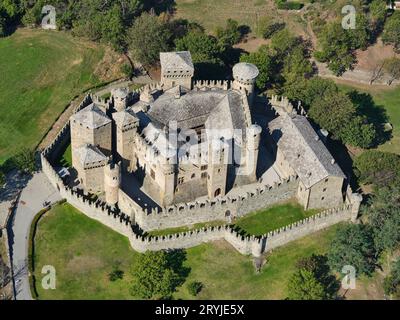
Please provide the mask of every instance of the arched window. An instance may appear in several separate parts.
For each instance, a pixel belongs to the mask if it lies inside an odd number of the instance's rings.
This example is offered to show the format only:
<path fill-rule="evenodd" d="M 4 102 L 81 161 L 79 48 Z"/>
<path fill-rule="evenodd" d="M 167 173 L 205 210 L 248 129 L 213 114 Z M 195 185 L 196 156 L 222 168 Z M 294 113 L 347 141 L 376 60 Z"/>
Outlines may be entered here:
<path fill-rule="evenodd" d="M 220 195 L 221 195 L 221 189 L 219 188 L 215 191 L 214 196 L 216 197 Z"/>

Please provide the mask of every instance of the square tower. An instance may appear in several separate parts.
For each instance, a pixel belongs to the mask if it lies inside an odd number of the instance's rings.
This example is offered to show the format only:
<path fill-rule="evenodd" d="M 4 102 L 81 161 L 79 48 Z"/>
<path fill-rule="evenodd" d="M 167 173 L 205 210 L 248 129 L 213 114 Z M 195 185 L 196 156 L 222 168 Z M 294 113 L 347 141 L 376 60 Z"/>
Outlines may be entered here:
<path fill-rule="evenodd" d="M 186 51 L 182 51 L 180 52 L 165 52 L 160 53 L 161 71 L 161 82 L 164 86 L 164 89 L 167 90 L 174 87 L 179 85 L 190 90 L 192 86 L 192 78 L 194 74 L 194 68 L 190 52 Z"/>

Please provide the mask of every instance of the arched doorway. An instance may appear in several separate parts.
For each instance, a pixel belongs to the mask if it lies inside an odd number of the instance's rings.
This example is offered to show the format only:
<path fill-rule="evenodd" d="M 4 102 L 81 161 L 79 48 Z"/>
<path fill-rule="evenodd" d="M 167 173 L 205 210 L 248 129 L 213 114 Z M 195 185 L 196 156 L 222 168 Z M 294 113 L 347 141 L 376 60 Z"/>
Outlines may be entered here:
<path fill-rule="evenodd" d="M 215 197 L 216 197 L 220 195 L 221 195 L 221 189 L 219 188 L 215 191 L 214 196 Z"/>

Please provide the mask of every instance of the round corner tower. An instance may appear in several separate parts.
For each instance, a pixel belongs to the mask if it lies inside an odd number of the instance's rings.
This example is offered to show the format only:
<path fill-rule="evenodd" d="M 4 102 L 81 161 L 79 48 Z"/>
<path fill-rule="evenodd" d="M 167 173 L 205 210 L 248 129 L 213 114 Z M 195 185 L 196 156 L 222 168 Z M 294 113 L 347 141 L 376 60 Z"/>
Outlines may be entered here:
<path fill-rule="evenodd" d="M 246 154 L 247 152 L 246 159 L 246 166 L 247 166 L 246 170 L 248 175 L 252 181 L 256 181 L 256 173 L 258 161 L 260 141 L 261 137 L 262 129 L 259 125 L 253 124 L 247 129 Z"/>
<path fill-rule="evenodd" d="M 124 110 L 127 108 L 128 104 L 128 99 L 129 93 L 128 89 L 124 88 L 118 88 L 112 90 L 112 95 L 114 102 L 114 109 L 119 112 Z"/>
<path fill-rule="evenodd" d="M 120 165 L 118 164 L 110 164 L 105 167 L 104 172 L 104 177 L 105 181 L 104 185 L 106 202 L 110 205 L 114 205 L 118 203 L 118 198 L 119 190 L 121 182 L 121 174 Z"/>
<path fill-rule="evenodd" d="M 232 71 L 234 80 L 232 84 L 232 89 L 237 90 L 247 95 L 250 106 L 252 103 L 254 98 L 255 88 L 255 83 L 257 78 L 259 74 L 259 69 L 253 64 L 244 62 L 240 62 L 234 66 Z"/>

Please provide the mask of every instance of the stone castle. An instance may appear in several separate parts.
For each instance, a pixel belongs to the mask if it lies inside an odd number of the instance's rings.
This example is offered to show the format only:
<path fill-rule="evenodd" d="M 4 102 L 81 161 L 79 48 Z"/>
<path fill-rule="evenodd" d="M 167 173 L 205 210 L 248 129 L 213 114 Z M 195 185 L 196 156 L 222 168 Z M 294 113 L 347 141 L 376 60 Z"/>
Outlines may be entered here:
<path fill-rule="evenodd" d="M 126 89 L 113 89 L 111 102 L 104 104 L 94 102 L 71 117 L 71 137 L 72 161 L 82 188 L 92 193 L 103 194 L 108 204 L 117 205 L 123 192 L 129 195 L 133 184 L 143 186 L 142 190 L 156 205 L 165 206 L 191 201 L 201 197 L 212 199 L 225 196 L 233 185 L 237 187 L 257 182 L 257 166 L 259 159 L 259 147 L 262 128 L 252 120 L 251 111 L 254 101 L 254 88 L 259 71 L 253 64 L 239 63 L 233 67 L 233 82 L 221 81 L 193 82 L 194 68 L 189 52 L 160 53 L 161 67 L 161 82 L 155 86 L 146 86 L 136 97 Z M 301 178 L 296 198 L 307 208 L 328 208 L 340 205 L 343 201 L 342 191 L 345 176 L 309 122 L 306 117 L 283 111 L 279 117 L 268 124 L 271 135 L 271 146 L 275 146 L 276 154 L 275 169 L 282 180 L 297 175 Z"/>
<path fill-rule="evenodd" d="M 113 90 L 109 101 L 90 95 L 86 97 L 55 140 L 42 154 L 43 169 L 53 184 L 69 202 L 86 214 L 128 237 L 133 247 L 139 251 L 189 247 L 207 241 L 223 238 L 231 243 L 242 253 L 258 255 L 272 246 L 272 239 L 279 239 L 279 245 L 343 220 L 355 221 L 362 198 L 347 186 L 346 177 L 325 145 L 326 133 L 316 131 L 308 120 L 305 112 L 300 106 L 296 108 L 285 98 L 274 97 L 260 107 L 255 98 L 255 82 L 259 72 L 255 65 L 241 62 L 233 67 L 233 81 L 193 81 L 194 67 L 189 52 L 160 53 L 161 67 L 161 81 L 133 91 L 123 88 Z M 262 237 L 244 237 L 229 227 L 234 219 L 294 198 L 306 209 L 326 209 L 324 213 L 295 225 Z M 186 226 L 213 221 L 225 222 L 226 226 L 159 238 L 146 237 L 141 232 Z M 62 151 L 70 143 L 75 176 L 69 182 L 60 177 L 54 164 Z M 93 193 L 99 197 L 93 201 Z"/>

